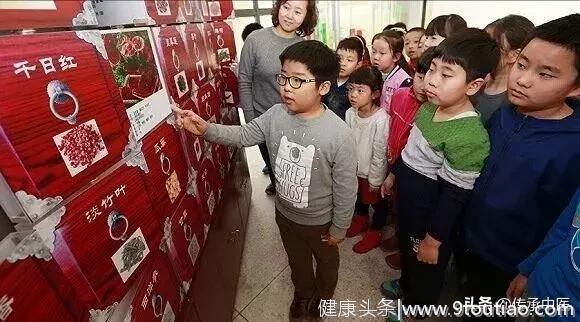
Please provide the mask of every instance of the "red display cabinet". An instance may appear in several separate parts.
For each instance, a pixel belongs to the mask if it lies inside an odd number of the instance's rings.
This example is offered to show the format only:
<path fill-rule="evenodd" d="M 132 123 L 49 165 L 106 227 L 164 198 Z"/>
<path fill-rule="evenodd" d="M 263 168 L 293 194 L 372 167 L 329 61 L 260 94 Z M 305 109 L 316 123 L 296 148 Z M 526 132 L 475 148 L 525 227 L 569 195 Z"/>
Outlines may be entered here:
<path fill-rule="evenodd" d="M 52 260 L 43 264 L 55 284 L 63 287 L 60 291 L 66 303 L 73 307 L 82 307 L 83 312 L 72 312 L 76 316 L 85 318 L 105 315 L 121 300 L 143 269 L 150 256 L 159 246 L 161 238 L 161 229 L 144 186 L 138 168 L 126 164 L 117 169 L 64 206 L 58 211 L 36 225 L 35 229 L 40 232 L 43 240 L 49 248 Z M 68 285 L 73 289 L 72 293 L 64 286 Z"/>
<path fill-rule="evenodd" d="M 118 93 L 114 89 L 114 81 L 108 63 L 103 41 L 98 31 L 79 31 L 26 35 L 0 36 L 0 47 L 16 49 L 0 51 L 0 103 L 0 170 L 7 185 L 0 184 L 0 203 L 4 209 L 10 209 L 8 214 L 14 222 L 35 221 L 121 159 L 128 140 L 128 129 L 123 127 L 122 116 L 116 112 L 124 107 Z"/>
<path fill-rule="evenodd" d="M 220 65 L 224 65 L 228 66 L 235 61 L 237 56 L 236 49 L 235 39 L 233 29 L 232 21 L 214 21 L 213 24 L 214 32 L 216 40 L 217 60 Z"/>
<path fill-rule="evenodd" d="M 180 7 L 180 0 L 140 0 L 120 1 L 98 0 L 93 0 L 97 19 L 101 27 L 109 26 L 130 25 L 154 25 L 173 24 L 177 22 L 183 22 L 186 20 L 179 15 Z"/>
<path fill-rule="evenodd" d="M 158 249 L 153 255 L 152 261 L 143 273 L 137 286 L 136 292 L 131 305 L 130 313 L 126 316 L 124 321 L 147 322 L 161 321 L 166 322 L 175 321 L 178 314 L 181 308 L 181 304 L 183 300 L 177 280 L 168 261 L 167 254 Z"/>
<path fill-rule="evenodd" d="M 133 29 L 111 30 L 102 31 L 105 46 L 109 59 L 109 67 L 113 72 L 115 84 L 124 104 L 124 108 L 119 113 L 128 117 L 135 140 L 140 140 L 157 125 L 163 121 L 171 112 L 168 94 L 162 83 L 159 59 L 153 45 L 153 37 L 150 28 L 131 28 Z"/>
<path fill-rule="evenodd" d="M 209 77 L 210 63 L 207 49 L 204 37 L 203 24 L 188 24 L 185 28 L 185 32 L 187 43 L 187 47 L 190 59 L 193 66 L 193 76 L 195 84 L 200 87 L 208 81 Z M 198 89 L 194 88 L 194 92 Z"/>
<path fill-rule="evenodd" d="M 194 73 L 192 64 L 187 51 L 185 40 L 185 25 L 173 25 L 175 26 L 153 27 L 152 30 L 156 43 L 156 47 L 160 58 L 160 63 L 168 93 L 173 102 L 177 103 L 179 106 L 183 106 L 186 100 L 190 100 L 192 88 L 195 83 L 193 82 Z"/>
<path fill-rule="evenodd" d="M 13 29 L 47 28 L 89 26 L 98 24 L 93 6 L 90 0 L 44 0 L 40 1 L 0 1 L 0 30 Z"/>
<path fill-rule="evenodd" d="M 33 231 L 10 233 L 5 239 L 0 242 L 0 292 L 0 320 L 10 322 L 34 321 L 61 322 L 74 321 L 70 315 L 58 295 L 50 285 L 37 265 L 37 259 L 26 253 L 34 248 L 36 252 L 43 250 L 42 241 Z"/>
<path fill-rule="evenodd" d="M 174 127 L 168 123 L 164 123 L 146 136 L 143 141 L 143 152 L 146 162 L 146 169 L 141 172 L 149 195 L 153 204 L 158 217 L 162 223 L 166 215 L 174 212 L 187 191 L 188 177 L 188 166 L 184 155 L 180 137 L 181 133 Z"/>
<path fill-rule="evenodd" d="M 209 214 L 202 211 L 196 199 L 190 196 L 186 196 L 182 201 L 178 208 L 170 217 L 166 217 L 164 225 L 164 240 L 167 244 L 168 248 L 168 255 L 176 273 L 182 292 L 187 295 L 193 276 L 197 268 L 197 259 L 205 240 L 203 223 L 209 219 Z"/>

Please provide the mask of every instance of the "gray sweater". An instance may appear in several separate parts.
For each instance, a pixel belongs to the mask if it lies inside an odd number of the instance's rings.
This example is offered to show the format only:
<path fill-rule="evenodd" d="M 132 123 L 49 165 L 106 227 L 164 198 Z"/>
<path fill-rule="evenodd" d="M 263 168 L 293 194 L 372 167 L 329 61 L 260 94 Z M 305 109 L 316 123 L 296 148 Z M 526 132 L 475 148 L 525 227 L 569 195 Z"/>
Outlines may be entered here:
<path fill-rule="evenodd" d="M 280 37 L 274 33 L 273 27 L 268 27 L 252 32 L 247 38 L 245 42 L 240 56 L 238 80 L 239 84 L 240 104 L 247 122 L 262 114 L 275 104 L 281 103 L 278 85 L 275 78 L 276 73 L 280 73 L 281 67 L 279 56 L 285 48 L 295 43 L 302 41 L 303 39 L 297 35 L 291 39 Z"/>
<path fill-rule="evenodd" d="M 351 131 L 345 123 L 327 107 L 322 115 L 314 119 L 302 119 L 296 116 L 282 104 L 277 104 L 251 122 L 241 126 L 227 126 L 215 124 L 210 125 L 205 135 L 206 140 L 221 144 L 247 147 L 263 143 L 267 144 L 272 164 L 274 165 L 277 191 L 276 208 L 287 218 L 301 225 L 322 225 L 332 221 L 329 233 L 336 238 L 344 238 L 352 218 L 357 191 L 357 177 L 356 173 L 357 163 L 354 139 Z"/>

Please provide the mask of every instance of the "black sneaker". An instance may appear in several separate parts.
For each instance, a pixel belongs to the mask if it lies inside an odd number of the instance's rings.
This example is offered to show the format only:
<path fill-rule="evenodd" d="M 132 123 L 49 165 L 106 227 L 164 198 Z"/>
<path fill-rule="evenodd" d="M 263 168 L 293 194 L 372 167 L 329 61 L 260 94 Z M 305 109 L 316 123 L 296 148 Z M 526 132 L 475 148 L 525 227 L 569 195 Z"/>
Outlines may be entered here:
<path fill-rule="evenodd" d="M 276 189 L 274 185 L 273 184 L 269 184 L 265 190 L 265 192 L 268 196 L 272 196 L 276 195 Z"/>
<path fill-rule="evenodd" d="M 298 319 L 302 319 L 307 317 L 308 315 L 308 307 L 311 300 L 310 298 L 304 298 L 300 297 L 296 294 L 294 294 L 294 297 L 292 303 L 290 307 L 290 318 L 295 320 Z"/>
<path fill-rule="evenodd" d="M 308 321 L 322 321 L 320 306 L 321 302 L 321 298 L 317 296 L 314 296 L 311 300 L 309 304 L 308 311 L 309 318 Z"/>
<path fill-rule="evenodd" d="M 265 175 L 269 175 L 270 173 L 270 168 L 268 166 L 264 166 L 263 170 L 262 168 L 262 173 Z"/>

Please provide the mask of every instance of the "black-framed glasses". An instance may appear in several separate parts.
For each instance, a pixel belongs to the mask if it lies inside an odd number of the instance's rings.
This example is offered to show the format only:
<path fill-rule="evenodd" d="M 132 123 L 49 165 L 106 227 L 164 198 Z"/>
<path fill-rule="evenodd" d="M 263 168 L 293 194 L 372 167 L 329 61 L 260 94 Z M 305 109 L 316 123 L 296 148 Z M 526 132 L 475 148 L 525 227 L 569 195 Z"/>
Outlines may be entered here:
<path fill-rule="evenodd" d="M 290 85 L 290 86 L 295 89 L 299 89 L 302 85 L 304 83 L 308 83 L 318 81 L 315 79 L 303 79 L 293 76 L 288 77 L 282 74 L 276 74 L 276 79 L 277 83 L 281 86 L 285 86 L 288 81 Z"/>

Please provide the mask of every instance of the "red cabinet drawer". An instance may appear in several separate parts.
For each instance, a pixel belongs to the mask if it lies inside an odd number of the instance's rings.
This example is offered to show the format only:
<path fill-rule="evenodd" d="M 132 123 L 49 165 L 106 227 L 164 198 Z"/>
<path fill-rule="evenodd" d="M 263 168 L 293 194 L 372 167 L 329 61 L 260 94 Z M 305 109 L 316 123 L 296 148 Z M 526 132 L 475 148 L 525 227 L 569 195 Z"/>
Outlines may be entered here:
<path fill-rule="evenodd" d="M 152 28 L 153 34 L 156 42 L 156 46 L 168 93 L 172 100 L 180 106 L 183 106 L 185 101 L 191 99 L 193 80 L 194 75 L 193 66 L 190 61 L 183 36 L 185 36 L 184 30 L 185 25 L 157 27 Z"/>
<path fill-rule="evenodd" d="M 70 284 L 74 290 L 74 298 L 67 300 L 72 303 L 81 302 L 86 309 L 102 311 L 121 299 L 142 270 L 150 256 L 159 246 L 161 235 L 160 227 L 141 178 L 138 168 L 124 165 L 119 168 L 81 194 L 62 208 L 61 212 L 50 215 L 47 219 L 37 224 L 36 229 L 42 233 L 42 237 L 50 247 L 53 259 L 46 263 L 47 269 L 57 273 L 50 277 L 58 284 Z M 56 231 L 50 230 L 56 225 Z"/>
<path fill-rule="evenodd" d="M 152 262 L 146 269 L 142 275 L 138 285 L 136 293 L 131 305 L 130 316 L 126 317 L 125 321 L 145 322 L 162 321 L 175 321 L 181 309 L 182 297 L 177 281 L 170 265 L 166 254 L 158 250 L 153 255 Z"/>
<path fill-rule="evenodd" d="M 214 32 L 216 39 L 217 60 L 220 65 L 225 65 L 227 66 L 235 61 L 237 56 L 236 49 L 235 39 L 233 29 L 232 21 L 214 21 L 213 24 Z"/>
<path fill-rule="evenodd" d="M 229 66 L 222 66 L 221 70 L 221 74 L 223 78 L 225 86 L 224 87 L 224 100 L 225 104 L 229 107 L 233 107 L 237 108 L 240 104 L 240 98 L 238 88 L 238 81 L 237 77 L 234 73 Z"/>
<path fill-rule="evenodd" d="M 197 108 L 197 114 L 206 120 L 215 123 L 219 123 L 221 120 L 221 111 L 220 111 L 222 103 L 221 99 L 218 93 L 215 88 L 215 81 L 213 85 L 209 83 L 201 87 L 198 91 L 193 94 L 193 100 Z"/>
<path fill-rule="evenodd" d="M 158 64 L 159 59 L 153 45 L 153 37 L 149 28 L 132 28 L 134 29 L 112 30 L 102 31 L 105 46 L 109 59 L 109 64 L 114 76 L 116 86 L 124 103 L 124 108 L 119 113 L 127 116 L 135 139 L 140 140 L 158 124 L 162 122 L 171 112 L 169 98 L 161 80 L 161 70 Z"/>
<path fill-rule="evenodd" d="M 219 65 L 217 55 L 218 46 L 217 43 L 217 36 L 214 30 L 213 23 L 207 22 L 203 24 L 204 37 L 208 54 L 209 65 L 211 73 L 215 73 L 219 71 Z"/>
<path fill-rule="evenodd" d="M 210 215 L 204 223 L 210 223 L 216 207 L 218 205 L 221 195 L 223 183 L 216 167 L 214 163 L 214 159 L 212 149 L 208 149 L 208 150 L 200 164 L 195 168 L 190 169 L 194 174 L 195 190 L 195 194 L 198 200 L 202 212 L 207 213 Z"/>
<path fill-rule="evenodd" d="M 163 223 L 165 216 L 174 212 L 177 208 L 183 196 L 187 193 L 188 175 L 188 166 L 184 155 L 180 137 L 180 132 L 171 125 L 164 123 L 144 138 L 143 143 L 143 153 L 145 157 L 146 167 L 145 171 L 141 171 L 147 191 L 150 197 L 156 213 L 161 223 Z"/>
<path fill-rule="evenodd" d="M 168 255 L 177 275 L 179 283 L 186 294 L 189 289 L 193 276 L 197 268 L 197 259 L 205 240 L 203 223 L 210 214 L 202 212 L 196 199 L 187 195 L 182 201 L 178 209 L 174 212 L 172 216 L 165 219 L 164 232 L 164 237 L 168 247 Z"/>
<path fill-rule="evenodd" d="M 0 250 L 7 258 L 0 258 L 0 320 L 10 322 L 34 321 L 59 322 L 74 321 L 55 291 L 51 287 L 36 263 L 37 260 L 26 255 L 27 250 L 35 247 L 34 237 L 25 232 L 9 234 L 0 244 Z"/>
<path fill-rule="evenodd" d="M 97 25 L 97 19 L 91 1 L 85 0 L 53 0 L 51 1 L 4 1 L 0 6 L 0 29 L 16 29 L 47 28 L 64 27 Z"/>
<path fill-rule="evenodd" d="M 188 24 L 185 28 L 185 32 L 189 56 L 193 66 L 193 78 L 196 85 L 200 87 L 206 83 L 209 78 L 209 69 L 210 65 L 209 58 L 204 36 L 203 24 L 198 23 L 194 24 Z"/>
<path fill-rule="evenodd" d="M 54 206 L 121 159 L 123 151 L 127 144 L 128 129 L 124 129 L 118 111 L 123 106 L 118 94 L 113 89 L 113 80 L 110 70 L 106 70 L 107 62 L 102 39 L 97 31 L 79 31 L 28 35 L 6 36 L 0 37 L 0 47 L 5 48 L 18 48 L 18 50 L 5 50 L 0 53 L 0 101 L 2 105 L 0 112 L 0 169 L 12 191 L 16 193 L 26 213 L 33 221 L 38 219 Z"/>

